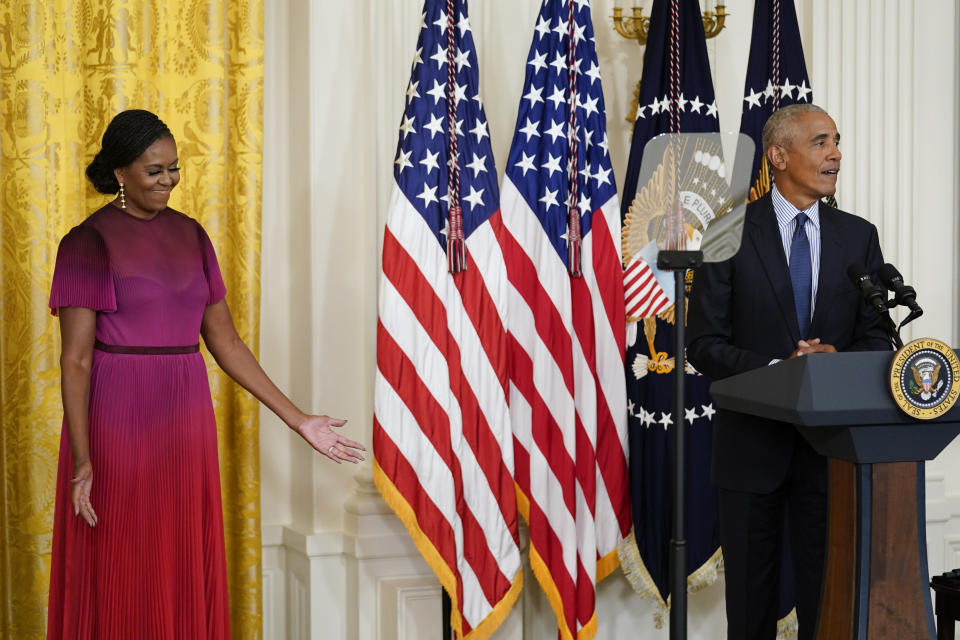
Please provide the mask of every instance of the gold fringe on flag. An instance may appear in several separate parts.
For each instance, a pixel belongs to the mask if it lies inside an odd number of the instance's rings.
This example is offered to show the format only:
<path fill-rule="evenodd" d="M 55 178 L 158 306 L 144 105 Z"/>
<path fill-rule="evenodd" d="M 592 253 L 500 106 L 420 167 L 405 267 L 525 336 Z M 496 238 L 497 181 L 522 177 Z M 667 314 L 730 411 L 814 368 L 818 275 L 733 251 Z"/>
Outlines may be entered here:
<path fill-rule="evenodd" d="M 419 552 L 434 572 L 451 601 L 451 627 L 457 640 L 487 640 L 505 620 L 520 594 L 523 582 L 522 569 L 517 572 L 512 581 L 511 587 L 482 622 L 465 635 L 462 632 L 462 621 L 457 594 L 457 585 L 455 576 L 427 535 L 419 527 L 416 514 L 413 509 L 380 466 L 374 461 L 374 482 L 386 502 L 405 526 Z"/>
<path fill-rule="evenodd" d="M 664 601 L 641 557 L 633 530 L 630 534 L 622 540 L 618 547 L 620 562 L 625 576 L 635 591 L 643 598 L 654 600 L 654 624 L 657 629 L 663 628 L 670 606 L 670 598 Z M 716 582 L 723 569 L 722 555 L 719 547 L 710 558 L 687 577 L 687 593 L 694 593 L 712 585 Z"/>
<path fill-rule="evenodd" d="M 665 624 L 670 607 L 670 598 L 664 601 L 641 557 L 633 530 L 629 536 L 623 539 L 617 548 L 622 569 L 627 580 L 641 598 L 654 600 L 654 626 L 660 630 Z M 711 558 L 688 576 L 687 581 L 688 593 L 694 593 L 715 584 L 724 569 L 721 549 L 718 548 Z M 797 637 L 798 629 L 796 609 L 792 609 L 786 617 L 777 622 L 777 640 L 789 640 Z"/>

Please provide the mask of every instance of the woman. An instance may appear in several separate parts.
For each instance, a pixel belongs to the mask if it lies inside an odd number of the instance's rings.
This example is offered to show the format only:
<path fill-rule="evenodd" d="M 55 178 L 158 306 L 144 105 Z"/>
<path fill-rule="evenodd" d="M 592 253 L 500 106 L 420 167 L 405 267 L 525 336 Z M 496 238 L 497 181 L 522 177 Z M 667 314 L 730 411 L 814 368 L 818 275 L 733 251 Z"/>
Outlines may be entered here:
<path fill-rule="evenodd" d="M 103 136 L 102 148 L 86 171 L 98 192 L 119 195 L 68 233 L 59 246 L 50 302 L 51 311 L 61 319 L 64 426 L 59 460 L 47 638 L 151 638 L 202 639 L 230 637 L 216 431 L 205 365 L 197 346 L 199 334 L 220 366 L 321 453 L 335 461 L 359 462 L 361 445 L 332 432 L 346 421 L 304 414 L 271 382 L 236 332 L 224 297 L 225 290 L 212 244 L 198 222 L 167 207 L 170 192 L 180 180 L 176 144 L 168 128 L 151 112 L 133 109 L 116 115 Z"/>

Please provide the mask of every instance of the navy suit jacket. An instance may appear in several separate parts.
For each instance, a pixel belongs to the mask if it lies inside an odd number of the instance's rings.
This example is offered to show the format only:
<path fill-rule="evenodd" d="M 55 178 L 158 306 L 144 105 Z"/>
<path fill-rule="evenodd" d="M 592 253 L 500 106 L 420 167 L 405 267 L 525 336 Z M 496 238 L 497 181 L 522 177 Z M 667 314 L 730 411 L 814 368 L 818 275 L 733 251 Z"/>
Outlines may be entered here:
<path fill-rule="evenodd" d="M 770 193 L 747 206 L 741 247 L 737 254 L 727 261 L 703 265 L 695 271 L 689 302 L 687 328 L 687 354 L 692 366 L 708 377 L 719 379 L 768 365 L 773 359 L 787 359 L 796 348 L 800 338 L 788 266 L 771 199 Z M 876 311 L 866 303 L 847 275 L 848 266 L 859 262 L 874 274 L 883 261 L 876 228 L 868 221 L 821 203 L 819 208 L 821 248 L 818 288 L 809 335 L 841 351 L 891 349 Z M 720 410 L 714 422 L 712 477 L 718 487 L 766 494 L 778 486 L 789 469 L 796 432 L 793 425 Z"/>

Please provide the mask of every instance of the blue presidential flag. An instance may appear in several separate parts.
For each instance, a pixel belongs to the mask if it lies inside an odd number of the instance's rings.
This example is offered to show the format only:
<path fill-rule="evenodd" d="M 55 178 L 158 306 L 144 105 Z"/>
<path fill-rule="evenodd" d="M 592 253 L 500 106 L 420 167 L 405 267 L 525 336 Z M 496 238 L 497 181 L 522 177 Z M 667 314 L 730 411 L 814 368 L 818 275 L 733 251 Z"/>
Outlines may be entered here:
<path fill-rule="evenodd" d="M 686 374 L 686 407 L 683 415 L 674 415 L 672 377 L 675 358 L 673 351 L 675 313 L 672 301 L 672 277 L 656 271 L 655 250 L 624 256 L 627 317 L 627 371 L 631 491 L 633 500 L 633 535 L 620 545 L 621 562 L 634 589 L 658 602 L 657 627 L 662 624 L 669 594 L 669 549 L 672 515 L 672 428 L 686 428 L 686 506 L 689 584 L 691 591 L 715 582 L 720 558 L 716 519 L 716 490 L 709 479 L 714 408 L 708 393 L 709 380 L 688 367 Z M 631 207 L 635 200 L 645 144 L 654 136 L 670 132 L 699 133 L 719 131 L 718 115 L 698 0 L 680 0 L 672 12 L 670 2 L 654 0 L 621 209 L 628 233 Z"/>
<path fill-rule="evenodd" d="M 740 131 L 752 138 L 755 144 L 755 151 L 752 171 L 750 200 L 755 200 L 769 191 L 771 183 L 770 171 L 764 160 L 761 136 L 764 123 L 774 111 L 790 104 L 812 102 L 812 93 L 807 74 L 794 3 L 792 0 L 757 0 L 755 4 L 752 37 L 746 77 Z"/>
<path fill-rule="evenodd" d="M 757 0 L 754 9 L 752 37 L 745 84 L 740 131 L 754 139 L 755 150 L 751 174 L 750 201 L 758 199 L 770 190 L 772 182 L 769 166 L 763 156 L 762 129 L 770 115 L 778 109 L 791 104 L 812 102 L 812 92 L 807 74 L 794 3 L 792 0 Z M 779 632 L 781 636 L 791 633 L 796 627 L 797 623 L 793 605 L 794 601 L 792 560 L 785 525 L 780 590 Z"/>

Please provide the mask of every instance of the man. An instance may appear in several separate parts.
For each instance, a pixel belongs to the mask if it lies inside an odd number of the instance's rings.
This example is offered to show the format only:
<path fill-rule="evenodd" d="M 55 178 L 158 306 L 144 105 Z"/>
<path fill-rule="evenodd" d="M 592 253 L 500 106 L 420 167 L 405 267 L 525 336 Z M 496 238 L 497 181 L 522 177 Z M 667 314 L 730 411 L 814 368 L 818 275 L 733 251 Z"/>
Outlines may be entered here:
<path fill-rule="evenodd" d="M 873 272 L 883 263 L 876 227 L 865 220 L 820 203 L 820 198 L 834 194 L 841 157 L 837 126 L 821 107 L 796 103 L 771 115 L 763 130 L 763 151 L 775 177 L 773 190 L 746 208 L 742 246 L 732 259 L 696 269 L 688 314 L 688 358 L 702 374 L 718 379 L 811 353 L 890 349 L 876 312 L 864 301 L 846 275 L 849 265 L 860 262 Z M 813 638 L 819 606 L 826 537 L 826 459 L 816 453 L 790 424 L 721 411 L 716 416 L 713 441 L 712 477 L 719 489 L 719 529 L 725 565 L 728 636 L 731 640 L 775 639 L 780 557 L 786 517 L 794 566 L 800 639 Z"/>

